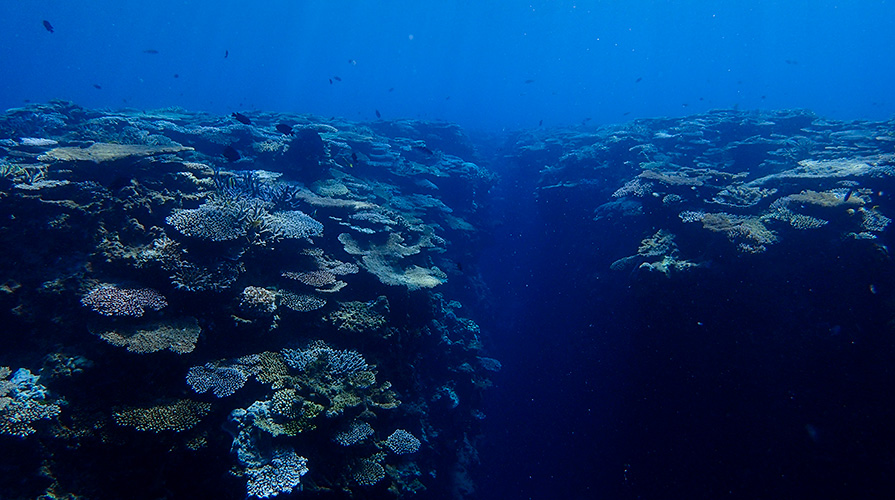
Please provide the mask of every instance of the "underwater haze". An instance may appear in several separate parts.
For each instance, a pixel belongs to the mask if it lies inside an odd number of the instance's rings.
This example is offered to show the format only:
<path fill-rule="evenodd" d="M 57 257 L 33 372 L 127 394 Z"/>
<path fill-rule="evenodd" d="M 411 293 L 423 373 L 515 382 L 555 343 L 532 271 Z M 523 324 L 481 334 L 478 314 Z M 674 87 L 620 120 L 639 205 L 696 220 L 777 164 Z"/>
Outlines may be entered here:
<path fill-rule="evenodd" d="M 189 498 L 539 499 L 895 498 L 895 97 L 895 4 L 891 0 L 710 2 L 706 1 L 163 1 L 141 2 L 18 0 L 0 6 L 0 429 L 0 499 L 185 499 Z"/>
<path fill-rule="evenodd" d="M 587 120 L 608 124 L 648 116 L 678 116 L 719 108 L 759 109 L 808 108 L 831 118 L 887 118 L 895 109 L 889 90 L 895 86 L 891 50 L 895 37 L 889 26 L 895 9 L 889 1 L 836 2 L 819 1 L 724 3 L 696 1 L 387 2 L 345 1 L 273 1 L 255 5 L 242 2 L 161 1 L 136 3 L 36 1 L 10 3 L 3 8 L 0 65 L 12 76 L 0 83 L 0 106 L 5 108 L 55 98 L 68 99 L 85 106 L 152 108 L 175 106 L 218 113 L 254 109 L 312 113 L 356 119 L 372 119 L 377 108 L 385 117 L 447 120 L 478 131 L 573 124 Z M 51 35 L 40 24 L 47 19 L 56 30 Z"/>

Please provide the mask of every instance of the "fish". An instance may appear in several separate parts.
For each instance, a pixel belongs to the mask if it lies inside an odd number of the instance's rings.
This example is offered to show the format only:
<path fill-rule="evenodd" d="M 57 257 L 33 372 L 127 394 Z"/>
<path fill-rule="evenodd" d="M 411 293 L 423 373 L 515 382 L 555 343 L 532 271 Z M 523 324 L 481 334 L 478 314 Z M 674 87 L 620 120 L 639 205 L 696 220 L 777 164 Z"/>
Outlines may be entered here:
<path fill-rule="evenodd" d="M 93 84 L 93 87 L 98 90 L 101 90 L 102 88 L 101 86 L 97 84 Z"/>
<path fill-rule="evenodd" d="M 377 119 L 381 118 L 381 114 L 379 110 L 377 109 L 374 110 Z"/>
<path fill-rule="evenodd" d="M 224 59 L 228 58 L 229 54 L 229 50 L 225 50 Z"/>
<path fill-rule="evenodd" d="M 435 153 L 429 148 L 425 145 L 414 145 L 413 144 L 412 149 L 420 151 L 425 153 L 429 155 L 434 155 Z"/>
<path fill-rule="evenodd" d="M 351 156 L 353 163 L 357 163 L 358 162 L 358 158 L 356 153 L 352 151 Z"/>
<path fill-rule="evenodd" d="M 854 192 L 854 188 L 849 188 L 849 189 L 843 198 L 843 203 L 848 201 Z"/>
<path fill-rule="evenodd" d="M 292 135 L 293 133 L 293 127 L 286 124 L 280 123 L 275 126 L 275 127 L 277 131 L 285 135 Z"/>
<path fill-rule="evenodd" d="M 786 64 L 791 65 L 798 65 L 798 61 L 796 60 L 786 59 L 785 62 Z"/>
<path fill-rule="evenodd" d="M 532 79 L 528 79 L 523 82 L 526 84 L 530 84 L 535 82 L 536 81 Z"/>
<path fill-rule="evenodd" d="M 175 78 L 179 78 L 179 74 L 176 73 L 172 76 Z"/>
<path fill-rule="evenodd" d="M 240 160 L 241 156 L 238 151 L 231 146 L 226 146 L 221 154 L 230 162 L 234 162 Z"/>
<path fill-rule="evenodd" d="M 53 33 L 54 33 L 54 28 L 49 21 L 45 20 L 43 20 L 42 23 L 44 27 L 48 32 Z"/>
<path fill-rule="evenodd" d="M 356 66 L 357 65 L 357 61 L 353 59 L 350 59 L 348 60 L 349 64 Z"/>
<path fill-rule="evenodd" d="M 146 49 L 142 51 L 142 52 L 146 54 L 159 54 L 159 51 L 155 49 Z"/>
<path fill-rule="evenodd" d="M 333 76 L 333 79 L 336 81 L 340 82 L 343 80 L 338 76 Z"/>
<path fill-rule="evenodd" d="M 231 116 L 236 120 L 241 123 L 247 125 L 251 125 L 251 120 L 246 116 L 240 113 L 236 112 L 234 112 Z"/>
<path fill-rule="evenodd" d="M 540 121 L 539 119 L 538 127 L 541 127 L 543 124 L 543 119 L 541 119 Z"/>
<path fill-rule="evenodd" d="M 394 88 L 392 87 L 388 89 L 388 92 L 393 92 L 394 90 Z"/>
<path fill-rule="evenodd" d="M 329 84 L 333 85 L 331 84 L 333 84 L 333 80 L 331 79 L 329 79 Z"/>
<path fill-rule="evenodd" d="M 635 81 L 635 83 L 638 83 L 642 81 L 642 77 L 638 77 Z"/>

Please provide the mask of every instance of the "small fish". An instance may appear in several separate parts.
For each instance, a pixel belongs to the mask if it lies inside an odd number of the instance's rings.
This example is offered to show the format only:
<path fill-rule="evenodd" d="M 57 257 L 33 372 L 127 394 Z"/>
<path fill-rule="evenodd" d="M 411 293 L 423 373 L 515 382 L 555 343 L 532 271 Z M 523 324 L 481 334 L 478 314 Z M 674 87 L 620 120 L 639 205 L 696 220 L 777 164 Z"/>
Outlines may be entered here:
<path fill-rule="evenodd" d="M 331 85 L 333 84 L 333 80 L 331 79 L 329 79 L 329 84 Z"/>
<path fill-rule="evenodd" d="M 785 59 L 785 63 L 789 65 L 798 65 L 798 61 L 796 60 L 787 59 L 786 61 Z"/>
<path fill-rule="evenodd" d="M 463 266 L 461 262 L 457 262 L 457 270 L 462 272 L 463 270 Z"/>
<path fill-rule="evenodd" d="M 44 27 L 48 32 L 53 33 L 54 33 L 54 28 L 49 21 L 45 20 L 43 20 L 42 23 Z"/>
<path fill-rule="evenodd" d="M 352 161 L 353 163 L 357 163 L 358 162 L 358 158 L 355 152 L 352 152 L 351 155 Z"/>
<path fill-rule="evenodd" d="M 146 49 L 142 51 L 142 52 L 146 54 L 153 54 L 151 55 L 159 54 L 159 51 L 155 49 Z"/>
<path fill-rule="evenodd" d="M 381 114 L 379 110 L 377 109 L 374 110 L 377 119 L 379 119 L 381 118 Z"/>
<path fill-rule="evenodd" d="M 175 78 L 179 78 L 179 74 L 176 73 L 172 76 Z"/>
<path fill-rule="evenodd" d="M 351 65 L 355 66 L 357 65 L 357 61 L 353 59 L 349 59 L 348 61 Z"/>
<path fill-rule="evenodd" d="M 638 83 L 642 81 L 642 77 L 638 77 L 635 81 L 635 83 Z"/>
<path fill-rule="evenodd" d="M 388 89 L 388 92 L 393 92 L 394 90 L 394 88 L 392 87 Z"/>
<path fill-rule="evenodd" d="M 416 150 L 421 151 L 429 155 L 434 155 L 434 153 L 431 149 L 424 145 L 415 145 L 411 147 Z"/>
<path fill-rule="evenodd" d="M 225 50 L 224 59 L 228 58 L 229 54 L 229 50 Z"/>
<path fill-rule="evenodd" d="M 93 84 L 93 87 L 98 90 L 101 90 L 102 88 L 101 86 L 97 84 Z"/>
<path fill-rule="evenodd" d="M 531 79 L 529 79 L 524 81 L 525 84 L 530 84 L 535 82 L 535 80 Z"/>
<path fill-rule="evenodd" d="M 275 126 L 275 127 L 277 131 L 285 135 L 292 135 L 293 133 L 293 128 L 286 124 L 280 123 Z"/>
<path fill-rule="evenodd" d="M 543 124 L 543 119 L 541 119 L 540 121 L 539 119 L 538 127 L 541 127 Z"/>
<path fill-rule="evenodd" d="M 340 82 L 343 80 L 338 76 L 333 76 L 333 79 L 336 81 Z"/>
<path fill-rule="evenodd" d="M 848 201 L 852 195 L 854 191 L 854 188 L 849 188 L 849 189 L 843 199 L 843 203 Z"/>
<path fill-rule="evenodd" d="M 251 120 L 246 116 L 240 113 L 236 112 L 234 112 L 231 116 L 236 120 L 241 123 L 247 125 L 251 125 Z"/>
<path fill-rule="evenodd" d="M 231 146 L 227 146 L 223 151 L 223 155 L 229 162 L 233 162 L 238 161 L 241 157 L 238 151 Z"/>

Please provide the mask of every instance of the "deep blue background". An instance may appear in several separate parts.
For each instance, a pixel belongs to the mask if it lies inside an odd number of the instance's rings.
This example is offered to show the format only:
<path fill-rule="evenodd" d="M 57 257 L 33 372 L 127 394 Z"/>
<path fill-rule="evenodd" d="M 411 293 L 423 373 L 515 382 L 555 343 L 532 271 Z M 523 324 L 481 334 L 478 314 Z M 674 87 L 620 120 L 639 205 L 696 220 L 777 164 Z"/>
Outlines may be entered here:
<path fill-rule="evenodd" d="M 616 123 L 640 117 L 681 116 L 715 108 L 808 108 L 822 116 L 841 119 L 887 119 L 895 113 L 895 28 L 895 3 L 888 1 L 593 1 L 589 2 L 423 1 L 144 1 L 3 1 L 0 11 L 0 108 L 62 97 L 89 107 L 180 107 L 220 113 L 250 109 L 335 115 L 364 120 L 405 117 L 454 121 L 473 131 L 496 132 L 545 125 Z M 504 178 L 492 197 L 497 223 L 481 262 L 496 305 L 490 317 L 476 319 L 487 329 L 487 345 L 506 367 L 488 398 L 487 440 L 479 447 L 483 462 L 480 498 L 633 498 L 642 493 L 669 498 L 680 492 L 722 492 L 711 480 L 722 469 L 752 470 L 756 491 L 738 492 L 739 496 L 756 498 L 766 484 L 754 479 L 774 476 L 762 463 L 786 453 L 762 441 L 721 461 L 705 453 L 718 443 L 749 439 L 750 420 L 735 421 L 729 428 L 704 429 L 677 408 L 697 408 L 702 393 L 687 393 L 688 365 L 667 358 L 663 340 L 642 333 L 682 318 L 650 318 L 635 302 L 605 294 L 595 271 L 579 267 L 591 250 L 575 238 L 575 220 L 546 219 L 532 197 L 536 176 L 498 162 L 492 165 Z M 746 352 L 735 346 L 720 312 L 715 330 L 694 333 L 685 346 L 708 373 L 722 373 L 724 359 L 711 358 L 717 354 L 762 357 L 761 342 Z M 710 401 L 723 391 L 743 391 L 743 399 L 761 398 L 760 389 L 741 384 L 748 374 L 732 373 L 728 379 L 697 384 Z M 803 436 L 806 417 L 783 415 L 780 437 Z M 794 490 L 811 479 L 822 494 L 824 469 L 822 464 L 794 479 Z M 773 384 L 777 375 L 756 365 L 756 379 Z M 675 442 L 678 431 L 687 436 L 706 436 L 702 442 Z M 784 478 L 766 491 L 787 492 Z M 653 384 L 662 400 L 641 391 Z M 40 24 L 46 18 L 56 29 L 51 35 Z M 844 382 L 834 388 L 843 395 L 852 389 Z M 850 479 L 868 471 L 839 471 Z"/>
<path fill-rule="evenodd" d="M 455 121 L 470 129 L 496 130 L 578 123 L 590 117 L 594 123 L 615 123 L 637 117 L 683 115 L 715 108 L 809 108 L 830 118 L 888 118 L 895 110 L 890 90 L 895 87 L 895 32 L 890 25 L 895 16 L 895 3 L 883 0 L 845 1 L 818 0 L 729 2 L 699 1 L 349 1 L 154 1 L 150 2 L 23 0 L 0 5 L 0 108 L 57 98 L 69 99 L 88 107 L 180 107 L 224 113 L 241 109 L 262 109 L 372 119 L 377 108 L 385 118 L 414 117 Z M 46 18 L 56 31 L 50 35 L 40 23 Z"/>

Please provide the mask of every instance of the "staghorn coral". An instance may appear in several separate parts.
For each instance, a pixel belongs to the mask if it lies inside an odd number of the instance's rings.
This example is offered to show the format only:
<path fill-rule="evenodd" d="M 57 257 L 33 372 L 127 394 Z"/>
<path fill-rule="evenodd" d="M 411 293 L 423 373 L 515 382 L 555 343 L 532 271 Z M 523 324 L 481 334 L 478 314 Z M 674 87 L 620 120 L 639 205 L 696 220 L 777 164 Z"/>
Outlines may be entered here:
<path fill-rule="evenodd" d="M 172 284 L 178 289 L 190 292 L 221 291 L 226 289 L 233 285 L 244 270 L 244 266 L 240 263 L 220 262 L 213 268 L 207 268 L 187 262 L 178 262 L 170 277 Z"/>
<path fill-rule="evenodd" d="M 220 398 L 230 396 L 243 387 L 248 378 L 247 373 L 239 367 L 235 366 L 216 366 L 210 362 L 203 366 L 194 366 L 190 368 L 186 376 L 186 382 L 196 393 L 204 393 L 210 389 L 216 397 Z"/>
<path fill-rule="evenodd" d="M 409 432 L 403 429 L 396 429 L 384 442 L 385 446 L 390 449 L 393 453 L 400 455 L 414 453 L 419 450 L 421 443 L 418 439 Z"/>
<path fill-rule="evenodd" d="M 55 419 L 61 412 L 59 404 L 48 400 L 49 392 L 46 387 L 38 383 L 38 376 L 33 375 L 27 368 L 19 368 L 8 380 L 11 370 L 7 367 L 0 367 L 0 436 L 2 434 L 23 438 L 35 433 L 34 424 L 40 420 Z"/>
<path fill-rule="evenodd" d="M 248 286 L 241 292 L 239 306 L 243 312 L 256 316 L 268 316 L 273 314 L 277 308 L 277 293 L 260 287 Z"/>
<path fill-rule="evenodd" d="M 321 341 L 317 341 L 307 348 L 302 350 L 290 349 L 284 349 L 282 353 L 288 365 L 300 371 L 306 371 L 316 363 L 321 363 L 324 372 L 335 378 L 343 378 L 360 371 L 368 370 L 369 367 L 361 354 L 355 351 L 347 350 L 334 350 Z"/>
<path fill-rule="evenodd" d="M 318 296 L 303 294 L 298 294 L 284 290 L 280 292 L 281 304 L 287 308 L 297 312 L 309 312 L 320 309 L 326 305 L 326 301 Z"/>
<path fill-rule="evenodd" d="M 340 331 L 355 333 L 367 333 L 380 331 L 387 326 L 389 310 L 388 299 L 384 296 L 380 296 L 376 300 L 368 302 L 355 301 L 340 303 L 338 308 L 324 317 L 324 321 L 332 324 Z"/>
<path fill-rule="evenodd" d="M 332 440 L 342 446 L 351 446 L 360 443 L 374 433 L 372 426 L 368 422 L 353 419 L 346 429 L 335 434 L 332 438 Z"/>
<path fill-rule="evenodd" d="M 358 485 L 365 486 L 373 486 L 385 478 L 385 470 L 374 455 L 373 457 L 362 459 L 356 463 L 351 472 L 351 477 Z"/>
<path fill-rule="evenodd" d="M 104 316 L 122 316 L 141 317 L 146 309 L 160 310 L 168 305 L 164 296 L 154 289 L 147 288 L 125 289 L 109 284 L 104 284 L 94 288 L 81 298 L 81 304 Z"/>
<path fill-rule="evenodd" d="M 201 330 L 196 319 L 192 317 L 184 317 L 132 325 L 120 325 L 112 327 L 91 328 L 91 332 L 113 345 L 121 347 L 126 347 L 128 351 L 141 354 L 149 353 L 167 349 L 179 354 L 193 352 Z"/>
<path fill-rule="evenodd" d="M 242 215 L 237 208 L 222 206 L 215 203 L 207 203 L 195 209 L 176 209 L 166 218 L 166 222 L 180 233 L 189 237 L 217 242 L 235 240 L 247 235 L 246 227 L 242 223 Z"/>
<path fill-rule="evenodd" d="M 267 498 L 276 496 L 282 493 L 291 493 L 293 489 L 299 486 L 301 477 L 308 472 L 307 459 L 298 455 L 293 449 L 275 449 L 269 462 L 258 467 L 246 467 L 245 474 L 247 481 L 247 495 L 259 498 Z"/>
<path fill-rule="evenodd" d="M 326 270 L 317 270 L 319 271 L 302 272 L 298 273 L 292 272 L 286 272 L 282 273 L 282 276 L 316 288 L 324 288 L 334 285 L 337 281 L 335 274 Z"/>
<path fill-rule="evenodd" d="M 181 432 L 191 429 L 203 419 L 211 410 L 211 404 L 187 399 L 181 399 L 172 403 L 159 405 L 146 408 L 123 408 L 113 413 L 113 419 L 119 425 L 133 428 L 140 431 L 148 431 L 157 433 L 170 430 L 176 432 Z"/>

